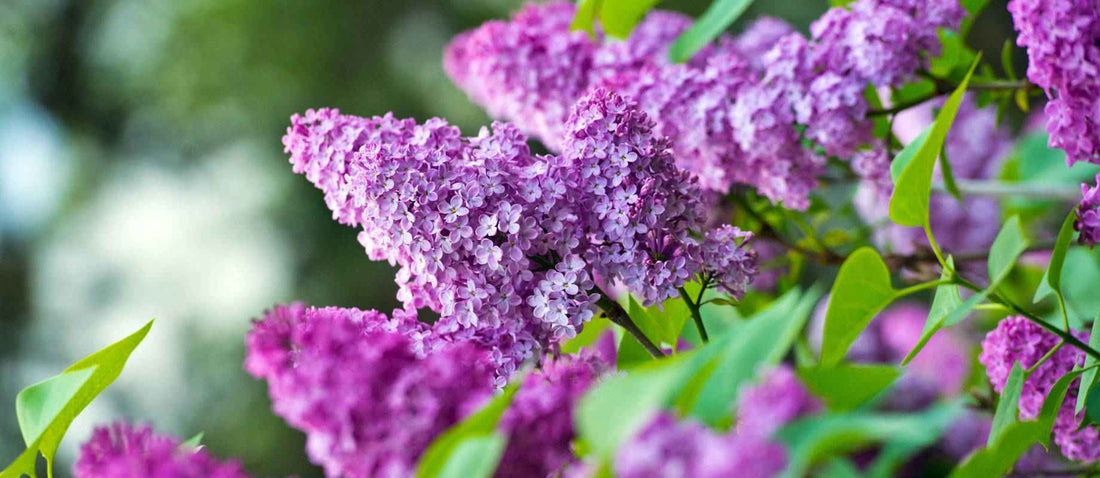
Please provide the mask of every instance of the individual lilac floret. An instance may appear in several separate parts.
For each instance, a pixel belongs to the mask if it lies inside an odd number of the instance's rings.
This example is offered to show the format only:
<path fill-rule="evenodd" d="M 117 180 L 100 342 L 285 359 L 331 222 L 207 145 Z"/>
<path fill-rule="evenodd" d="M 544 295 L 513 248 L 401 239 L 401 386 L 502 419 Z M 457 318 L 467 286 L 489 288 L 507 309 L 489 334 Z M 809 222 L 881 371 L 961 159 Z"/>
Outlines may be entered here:
<path fill-rule="evenodd" d="M 979 358 L 995 390 L 999 392 L 1003 389 L 1013 365 L 1017 360 L 1024 369 L 1031 367 L 1052 348 L 1059 343 L 1058 337 L 1020 315 L 1001 320 L 995 329 L 988 333 L 982 343 L 982 352 Z M 1083 416 L 1074 415 L 1080 380 L 1075 380 L 1066 393 L 1053 429 L 1054 441 L 1066 457 L 1076 461 L 1100 461 L 1100 431 L 1091 425 L 1078 430 Z M 1030 374 L 1024 383 L 1019 402 L 1020 418 L 1027 420 L 1036 418 L 1052 386 L 1064 375 L 1084 363 L 1084 353 L 1072 346 L 1063 346 Z M 1088 343 L 1088 333 L 1073 330 L 1074 337 Z"/>
<path fill-rule="evenodd" d="M 1017 44 L 1027 49 L 1029 60 L 1027 71 L 1028 78 L 1045 91 L 1050 99 L 1045 107 L 1050 146 L 1066 150 L 1069 165 L 1079 161 L 1086 161 L 1100 164 L 1100 83 L 1096 80 L 1100 72 L 1100 5 L 1091 0 L 1011 0 L 1008 5 L 1018 34 Z"/>
<path fill-rule="evenodd" d="M 736 227 L 728 225 L 724 225 L 706 232 L 701 251 L 705 277 L 717 287 L 739 301 L 758 272 L 756 252 L 744 246 L 753 238 L 752 232 L 743 231 Z"/>
<path fill-rule="evenodd" d="M 400 323 L 392 324 L 381 313 L 332 308 L 316 309 L 297 306 L 278 307 L 255 325 L 247 338 L 246 371 L 267 381 L 274 412 L 307 435 L 307 451 L 312 461 L 324 467 L 327 476 L 410 476 L 420 455 L 437 435 L 480 407 L 492 395 L 494 367 L 486 353 L 467 343 L 449 344 L 440 342 L 430 350 L 421 350 Z"/>
<path fill-rule="evenodd" d="M 701 270 L 700 245 L 690 234 L 701 227 L 703 219 L 701 193 L 693 179 L 674 165 L 667 139 L 653 135 L 653 123 L 644 112 L 626 98 L 606 90 L 594 89 L 576 104 L 569 121 L 561 160 L 552 171 L 570 193 L 572 213 L 576 215 L 584 233 L 580 247 L 585 261 L 605 280 L 622 282 L 649 305 L 677 295 L 677 289 Z"/>
<path fill-rule="evenodd" d="M 739 398 L 735 430 L 737 434 L 764 437 L 769 437 L 782 426 L 798 418 L 817 412 L 822 408 L 821 403 L 804 386 L 789 366 L 781 365 L 764 374 L 761 382 L 743 390 Z"/>
<path fill-rule="evenodd" d="M 583 395 L 610 366 L 597 354 L 583 350 L 580 354 L 549 357 L 543 361 L 541 368 L 527 376 L 517 392 L 511 405 L 502 416 L 499 429 L 508 435 L 508 444 L 496 472 L 497 477 L 543 477 L 552 476 L 577 462 L 572 447 L 576 434 L 574 428 L 574 406 Z"/>
<path fill-rule="evenodd" d="M 1077 218 L 1074 227 L 1080 234 L 1078 239 L 1079 243 L 1093 247 L 1100 241 L 1100 173 L 1096 178 L 1096 185 L 1089 187 L 1083 183 L 1081 187 L 1082 193 L 1082 198 L 1077 208 Z"/>
<path fill-rule="evenodd" d="M 411 119 L 397 120 L 390 115 L 366 119 L 340 114 L 334 110 L 310 111 L 303 117 L 295 116 L 284 140 L 296 171 L 303 172 L 325 193 L 327 204 L 344 224 L 361 227 L 360 240 L 372 260 L 386 260 L 401 267 L 397 273 L 398 297 L 410 310 L 428 307 L 441 314 L 435 332 L 460 340 L 474 340 L 490 348 L 500 364 L 499 377 L 507 377 L 520 363 L 548 344 L 575 335 L 577 328 L 591 317 L 595 298 L 586 293 L 592 286 L 585 262 L 573 252 L 578 239 L 574 213 L 559 204 L 568 193 L 563 184 L 547 172 L 555 158 L 531 155 L 524 136 L 512 125 L 496 124 L 472 138 L 463 138 L 458 129 L 437 118 L 419 125 Z"/>
<path fill-rule="evenodd" d="M 752 478 L 777 476 L 786 466 L 786 453 L 783 447 L 758 436 L 719 435 L 696 421 L 679 421 L 671 414 L 663 413 L 658 415 L 632 439 L 620 446 L 613 463 L 614 473 L 620 478 L 677 477 L 690 478 L 714 478 L 734 476 Z"/>
<path fill-rule="evenodd" d="M 73 467 L 73 475 L 77 478 L 243 478 L 248 476 L 238 462 L 220 462 L 204 448 L 197 449 L 180 445 L 182 441 L 172 436 L 156 434 L 149 426 L 136 426 L 123 422 L 117 422 L 110 425 L 95 428 L 90 439 L 82 445 L 79 456 Z"/>

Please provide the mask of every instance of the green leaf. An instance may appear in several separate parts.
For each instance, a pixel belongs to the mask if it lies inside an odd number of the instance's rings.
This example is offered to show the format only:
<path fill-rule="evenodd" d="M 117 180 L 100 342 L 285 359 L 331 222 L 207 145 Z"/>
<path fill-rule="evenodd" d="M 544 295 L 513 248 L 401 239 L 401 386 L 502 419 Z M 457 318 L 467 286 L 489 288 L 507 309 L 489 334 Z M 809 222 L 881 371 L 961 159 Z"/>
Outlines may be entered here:
<path fill-rule="evenodd" d="M 890 386 L 901 374 L 901 368 L 889 365 L 853 364 L 842 364 L 832 367 L 818 367 L 799 368 L 797 374 L 809 390 L 825 401 L 831 411 L 846 411 L 855 409 Z"/>
<path fill-rule="evenodd" d="M 670 61 L 674 63 L 683 63 L 721 34 L 745 11 L 753 0 L 715 0 L 697 21 L 686 31 L 677 38 L 669 49 Z"/>
<path fill-rule="evenodd" d="M 629 317 L 648 338 L 659 345 L 661 341 L 661 337 L 667 336 L 665 325 L 658 321 L 657 318 L 650 314 L 648 310 L 635 300 L 633 296 L 629 296 L 627 311 Z"/>
<path fill-rule="evenodd" d="M 573 354 L 578 353 L 580 349 L 588 347 L 594 344 L 604 332 L 610 328 L 612 324 L 609 320 L 602 318 L 595 318 L 584 325 L 580 333 L 575 337 L 564 343 L 561 347 L 562 354 Z"/>
<path fill-rule="evenodd" d="M 612 37 L 623 39 L 627 38 L 638 22 L 657 4 L 660 0 L 603 0 L 599 15 L 601 23 L 605 32 Z"/>
<path fill-rule="evenodd" d="M 939 156 L 939 160 L 945 188 L 961 205 L 963 200 L 962 195 L 958 188 L 950 162 L 946 156 L 946 154 L 941 153 Z"/>
<path fill-rule="evenodd" d="M 919 227 L 927 226 L 929 220 L 928 213 L 932 176 L 936 159 L 940 152 L 956 115 L 970 79 L 980 59 L 980 54 L 972 64 L 967 74 L 956 89 L 948 98 L 940 110 L 927 138 L 921 145 L 911 161 L 907 164 L 899 175 L 889 206 L 889 217 L 896 223 L 904 226 Z"/>
<path fill-rule="evenodd" d="M 1017 421 L 1018 403 L 1022 390 L 1025 374 L 1018 360 L 1013 365 L 1004 387 L 1001 392 L 999 401 L 993 418 L 992 425 L 987 441 L 987 447 L 993 445 L 1000 437 L 1008 426 Z"/>
<path fill-rule="evenodd" d="M 1086 415 L 1087 421 L 1081 425 L 1086 427 L 1088 423 L 1097 424 L 1095 423 L 1100 423 L 1100 388 L 1094 387 L 1089 387 L 1087 394 L 1087 400 Z M 1095 369 L 1091 369 L 1090 371 L 1095 371 Z"/>
<path fill-rule="evenodd" d="M 895 157 L 892 161 L 890 166 L 891 170 L 891 176 L 894 182 L 897 182 L 902 172 L 915 156 L 917 152 L 921 149 L 931 133 L 932 128 L 928 127 L 921 134 L 903 148 Z"/>
<path fill-rule="evenodd" d="M 469 458 L 456 453 L 460 446 L 467 441 L 487 438 L 493 434 L 502 415 L 511 403 L 518 388 L 518 383 L 513 383 L 506 387 L 503 393 L 495 397 L 481 409 L 450 428 L 436 438 L 420 457 L 415 475 L 418 478 L 440 477 L 447 476 L 443 473 L 456 465 L 449 464 L 453 461 L 467 460 Z M 470 447 L 488 446 L 487 445 L 470 445 Z"/>
<path fill-rule="evenodd" d="M 595 32 L 594 23 L 597 15 L 601 8 L 603 0 L 582 0 L 579 5 L 576 13 L 570 25 L 570 31 L 582 30 L 588 32 L 590 36 L 595 36 Z"/>
<path fill-rule="evenodd" d="M 505 449 L 507 441 L 506 437 L 497 431 L 487 435 L 471 437 L 464 440 L 452 451 L 451 456 L 437 476 L 441 478 L 488 478 L 493 475 Z"/>
<path fill-rule="evenodd" d="M 204 436 L 204 432 L 200 432 L 189 439 L 185 441 L 180 446 L 189 448 L 196 449 L 201 447 L 201 443 Z"/>
<path fill-rule="evenodd" d="M 902 366 L 906 365 L 915 358 L 935 333 L 945 325 L 946 318 L 963 304 L 958 286 L 951 284 L 945 284 L 937 287 L 927 319 L 919 339 L 912 349 L 902 361 Z M 955 267 L 953 257 L 949 255 L 946 260 L 947 266 L 941 273 L 941 279 L 951 279 Z"/>
<path fill-rule="evenodd" d="M 709 425 L 719 424 L 729 417 L 741 387 L 755 376 L 761 368 L 776 364 L 787 354 L 821 295 L 820 291 L 812 290 L 800 297 L 797 290 L 792 290 L 763 311 L 748 320 L 720 342 L 716 341 L 707 346 L 720 348 L 722 354 L 715 359 L 718 363 L 703 385 L 690 415 Z"/>
<path fill-rule="evenodd" d="M 1090 401 L 1094 400 L 1092 390 L 1096 382 L 1097 375 L 1097 368 L 1089 368 L 1097 363 L 1097 359 L 1089 354 L 1085 354 L 1085 359 L 1084 366 L 1086 370 L 1082 376 L 1075 407 L 1075 413 L 1079 413 L 1086 406 L 1086 399 Z M 1100 348 L 1100 317 L 1096 317 L 1093 321 L 1089 338 L 1089 346 L 1094 349 Z M 1100 421 L 1091 420 L 1094 414 L 1100 416 L 1100 403 L 1089 403 L 1089 417 L 1092 423 L 1100 423 Z"/>
<path fill-rule="evenodd" d="M 1062 274 L 1062 290 L 1068 308 L 1079 318 L 1096 317 L 1100 312 L 1100 295 L 1096 291 L 1096 284 L 1100 284 L 1100 254 L 1096 249 L 1080 248 L 1071 248 L 1067 253 Z M 1066 282 L 1065 278 L 1073 278 Z"/>
<path fill-rule="evenodd" d="M 17 414 L 20 424 L 32 427 L 30 431 L 22 430 L 25 439 L 34 437 L 27 444 L 27 448 L 19 457 L 0 473 L 0 478 L 17 478 L 25 474 L 35 478 L 36 454 L 40 453 L 46 458 L 48 476 L 53 477 L 52 468 L 53 458 L 67 429 L 80 412 L 118 377 L 132 352 L 148 333 L 153 323 L 149 321 L 146 325 L 129 336 L 103 349 L 88 356 L 65 369 L 60 376 L 32 386 L 17 395 Z"/>
<path fill-rule="evenodd" d="M 851 254 L 841 266 L 837 277 L 832 289 L 826 314 L 820 362 L 822 366 L 833 366 L 841 361 L 851 345 L 870 322 L 874 316 L 893 301 L 897 294 L 890 281 L 890 274 L 884 261 L 872 248 L 864 247 Z"/>
<path fill-rule="evenodd" d="M 1026 250 L 1028 243 L 1018 217 L 1013 215 L 1002 227 L 991 247 L 988 259 L 988 271 L 991 283 L 998 284 L 1007 276 L 1021 254 Z"/>
<path fill-rule="evenodd" d="M 1016 71 L 1013 59 L 1014 45 L 1014 41 L 1011 39 L 1006 39 L 1002 47 L 1001 56 L 1002 69 L 1009 80 L 1015 81 L 1017 78 Z"/>
<path fill-rule="evenodd" d="M 1031 421 L 1017 421 L 1008 425 L 993 444 L 971 454 L 969 458 L 953 471 L 950 476 L 954 478 L 983 478 L 1006 475 L 1011 470 L 1018 459 L 1037 442 L 1048 447 L 1052 427 L 1070 384 L 1074 380 L 1080 375 L 1081 371 L 1077 370 L 1066 374 L 1056 382 L 1049 392 L 1037 420 Z"/>
<path fill-rule="evenodd" d="M 1038 302 L 1051 293 L 1061 294 L 1061 285 L 1062 271 L 1068 249 L 1075 233 L 1074 224 L 1077 218 L 1076 209 L 1072 209 L 1065 219 L 1059 232 L 1047 269 L 1032 302 Z"/>
<path fill-rule="evenodd" d="M 623 333 L 620 340 L 616 356 L 616 368 L 620 370 L 629 370 L 653 360 L 654 359 L 638 341 L 630 333 Z"/>
<path fill-rule="evenodd" d="M 962 23 L 959 29 L 960 36 L 966 38 L 975 19 L 978 17 L 988 4 L 990 0 L 961 0 L 960 3 L 965 9 L 967 11 L 967 15 L 963 19 Z"/>

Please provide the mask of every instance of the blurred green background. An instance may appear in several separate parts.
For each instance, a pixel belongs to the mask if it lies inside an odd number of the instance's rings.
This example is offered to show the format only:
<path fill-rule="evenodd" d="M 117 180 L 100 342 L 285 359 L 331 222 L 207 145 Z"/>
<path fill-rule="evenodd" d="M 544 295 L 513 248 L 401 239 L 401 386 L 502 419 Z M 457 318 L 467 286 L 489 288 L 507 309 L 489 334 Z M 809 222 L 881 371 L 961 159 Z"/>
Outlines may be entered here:
<path fill-rule="evenodd" d="M 321 476 L 305 457 L 303 436 L 271 414 L 264 386 L 242 372 L 243 336 L 251 320 L 273 303 L 291 301 L 390 310 L 396 306 L 391 268 L 368 260 L 351 229 L 334 223 L 318 191 L 291 172 L 280 141 L 291 113 L 329 105 L 357 115 L 442 116 L 472 135 L 489 119 L 447 80 L 441 69 L 442 46 L 457 32 L 506 15 L 523 2 L 516 0 L 253 0 L 1 0 L 0 5 L 0 465 L 15 457 L 23 448 L 14 413 L 14 397 L 21 388 L 56 373 L 75 360 L 129 333 L 153 316 L 159 320 L 116 384 L 78 419 L 62 447 L 58 469 L 63 477 L 93 425 L 124 417 L 185 437 L 204 431 L 206 444 L 220 457 L 239 457 L 256 476 Z M 778 15 L 803 29 L 829 6 L 827 0 L 760 1 L 743 18 Z M 1002 2 L 993 2 L 972 34 L 977 46 L 995 55 L 1011 30 Z M 698 15 L 708 0 L 667 0 L 662 7 Z"/>

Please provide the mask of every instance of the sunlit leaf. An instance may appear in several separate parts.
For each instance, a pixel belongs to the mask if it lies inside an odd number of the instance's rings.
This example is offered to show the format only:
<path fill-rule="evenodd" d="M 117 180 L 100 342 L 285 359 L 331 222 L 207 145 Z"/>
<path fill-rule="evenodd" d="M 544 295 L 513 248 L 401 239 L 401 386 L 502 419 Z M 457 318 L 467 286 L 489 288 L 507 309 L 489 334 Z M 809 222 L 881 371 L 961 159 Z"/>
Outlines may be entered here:
<path fill-rule="evenodd" d="M 22 430 L 25 440 L 29 438 L 26 450 L 0 474 L 0 478 L 17 478 L 23 475 L 35 476 L 35 463 L 39 452 L 46 458 L 48 475 L 52 477 L 53 458 L 67 429 L 80 412 L 120 375 L 126 362 L 137 345 L 145 338 L 154 322 L 150 320 L 145 326 L 123 339 L 82 359 L 64 370 L 60 376 L 32 386 L 17 396 L 17 414 L 21 427 L 26 426 L 31 430 Z"/>
<path fill-rule="evenodd" d="M 690 28 L 678 37 L 669 49 L 670 60 L 674 63 L 682 63 L 694 56 L 697 52 L 724 32 L 748 7 L 753 0 L 714 0 L 706 11 L 696 21 Z"/>
<path fill-rule="evenodd" d="M 201 447 L 202 440 L 204 436 L 204 432 L 200 432 L 198 433 L 179 445 L 182 447 L 193 449 L 197 449 Z"/>
<path fill-rule="evenodd" d="M 619 342 L 616 357 L 616 368 L 620 370 L 629 370 L 653 360 L 654 359 L 644 347 L 629 333 L 623 333 Z"/>
<path fill-rule="evenodd" d="M 569 354 L 574 354 L 580 351 L 580 349 L 592 346 L 602 335 L 606 331 L 610 328 L 612 324 L 609 320 L 602 318 L 595 318 L 586 324 L 577 336 L 564 343 L 561 347 L 562 353 Z"/>
<path fill-rule="evenodd" d="M 953 284 L 944 284 L 937 287 L 924 327 L 917 342 L 901 363 L 906 365 L 915 358 L 932 337 L 936 333 L 943 327 L 948 316 L 955 310 L 962 306 L 963 302 L 960 295 L 958 286 Z M 941 279 L 947 279 L 951 278 L 955 266 L 953 257 L 949 255 L 946 259 L 948 267 L 941 272 Z"/>
<path fill-rule="evenodd" d="M 1034 297 L 1034 302 L 1038 302 L 1051 293 L 1061 294 L 1061 282 L 1063 266 L 1065 262 L 1066 255 L 1075 234 L 1074 224 L 1077 217 L 1075 208 L 1069 212 L 1060 229 L 1047 269 Z"/>
<path fill-rule="evenodd" d="M 1079 413 L 1086 405 L 1086 400 L 1094 403 L 1089 403 L 1089 413 L 1088 417 L 1092 423 L 1096 423 L 1100 424 L 1100 420 L 1095 420 L 1094 417 L 1100 417 L 1100 397 L 1094 397 L 1094 395 L 1100 395 L 1094 392 L 1095 384 L 1097 379 L 1098 373 L 1096 368 L 1089 368 L 1093 365 L 1097 363 L 1097 359 L 1090 354 L 1085 354 L 1085 359 L 1084 366 L 1086 370 L 1082 376 L 1075 405 L 1075 413 Z M 1094 349 L 1100 348 L 1100 317 L 1096 317 L 1093 321 L 1089 338 L 1089 346 Z"/>
<path fill-rule="evenodd" d="M 817 367 L 799 368 L 797 373 L 807 388 L 826 403 L 831 411 L 847 411 L 857 408 L 890 386 L 901 374 L 901 368 L 889 365 L 865 364 L 841 364 L 833 367 Z"/>
<path fill-rule="evenodd" d="M 833 366 L 841 361 L 851 345 L 875 316 L 895 299 L 896 293 L 890 282 L 890 274 L 884 261 L 873 249 L 864 247 L 852 253 L 841 266 L 830 295 L 826 316 L 820 362 L 822 366 Z"/>
<path fill-rule="evenodd" d="M 1009 375 L 1000 395 L 1000 399 L 994 415 L 990 432 L 987 441 L 987 446 L 992 446 L 1000 437 L 1008 426 L 1017 421 L 1019 399 L 1021 394 L 1025 375 L 1024 371 L 1018 361 L 1013 364 Z"/>
<path fill-rule="evenodd" d="M 505 436 L 498 432 L 493 432 L 486 435 L 476 436 L 465 439 L 456 446 L 447 462 L 437 476 L 441 478 L 489 478 L 493 475 L 504 451 L 507 440 Z"/>
<path fill-rule="evenodd" d="M 657 4 L 660 0 L 603 0 L 599 13 L 600 22 L 605 32 L 614 38 L 626 39 L 640 20 Z"/>
<path fill-rule="evenodd" d="M 415 474 L 416 478 L 429 478 L 449 476 L 465 476 L 463 475 L 446 475 L 445 472 L 468 465 L 469 457 L 465 455 L 471 448 L 476 450 L 489 446 L 485 440 L 493 435 L 501 416 L 511 403 L 518 388 L 518 383 L 507 385 L 503 393 L 495 397 L 485 406 L 435 438 L 420 458 Z M 468 445 L 462 455 L 457 453 L 464 442 L 475 440 L 475 445 Z M 457 465 L 450 462 L 462 462 Z M 492 465 L 495 469 L 495 460 Z"/>
<path fill-rule="evenodd" d="M 932 175 L 937 157 L 942 149 L 946 136 L 952 125 L 971 77 L 980 59 L 980 55 L 972 64 L 967 74 L 956 89 L 948 98 L 940 110 L 928 136 L 914 156 L 899 174 L 889 206 L 889 217 L 896 223 L 904 226 L 917 227 L 926 226 L 929 218 L 928 213 Z"/>
<path fill-rule="evenodd" d="M 582 0 L 579 4 L 577 11 L 570 25 L 570 31 L 582 30 L 587 32 L 592 36 L 596 35 L 594 26 L 595 20 L 601 8 L 603 0 Z"/>

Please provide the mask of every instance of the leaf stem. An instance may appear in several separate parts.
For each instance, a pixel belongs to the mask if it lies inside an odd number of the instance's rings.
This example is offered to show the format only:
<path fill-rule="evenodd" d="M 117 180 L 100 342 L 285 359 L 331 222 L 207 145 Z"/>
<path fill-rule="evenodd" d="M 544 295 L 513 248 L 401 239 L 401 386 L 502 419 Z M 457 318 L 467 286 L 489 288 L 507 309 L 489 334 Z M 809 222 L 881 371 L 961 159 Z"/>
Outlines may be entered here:
<path fill-rule="evenodd" d="M 703 343 L 709 343 L 709 337 L 706 330 L 701 316 L 699 304 L 692 300 L 687 291 L 681 286 L 678 290 L 682 298 L 686 303 L 691 313 L 693 320 Z"/>
<path fill-rule="evenodd" d="M 896 297 L 900 297 L 928 289 L 937 287 L 941 285 L 950 284 L 954 282 L 950 279 L 940 279 L 932 281 L 924 282 L 896 291 Z"/>
<path fill-rule="evenodd" d="M 603 310 L 606 317 L 613 323 L 620 326 L 627 332 L 631 334 L 646 350 L 649 354 L 655 358 L 660 358 L 664 356 L 660 348 L 656 346 L 632 320 L 620 304 L 608 298 L 605 293 L 601 293 L 597 304 Z"/>
<path fill-rule="evenodd" d="M 1025 375 L 1029 377 L 1032 372 L 1033 372 L 1046 361 L 1055 353 L 1065 344 L 1065 340 L 1061 340 L 1045 354 L 1034 364 L 1025 371 Z"/>

